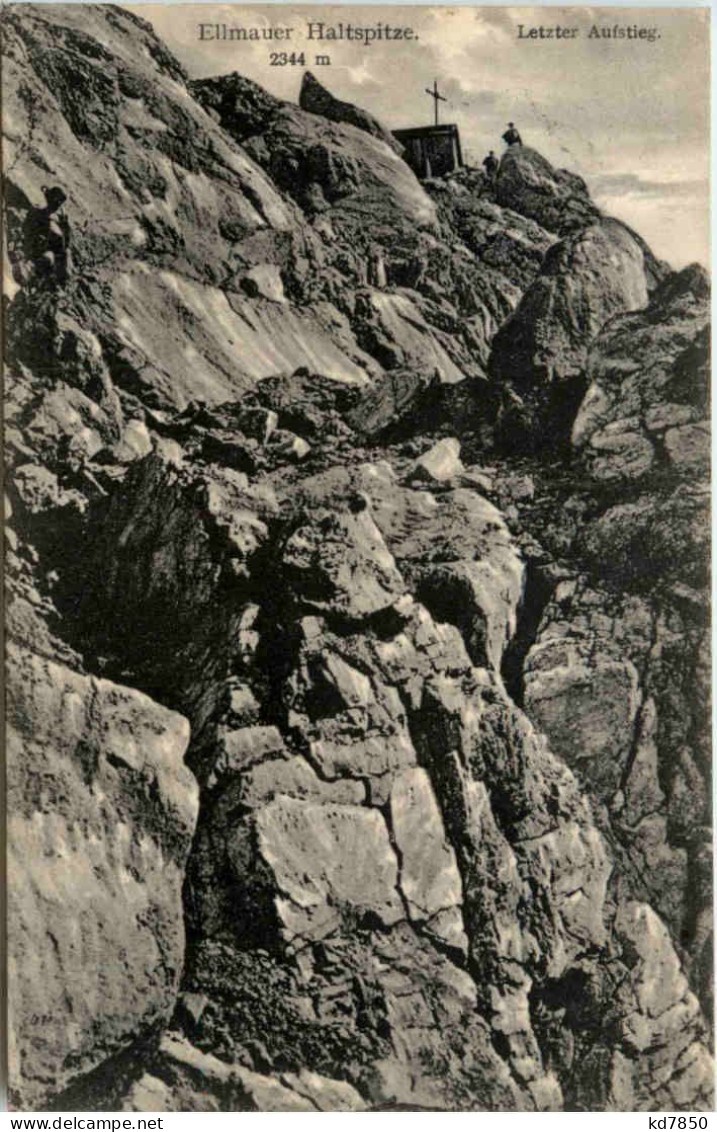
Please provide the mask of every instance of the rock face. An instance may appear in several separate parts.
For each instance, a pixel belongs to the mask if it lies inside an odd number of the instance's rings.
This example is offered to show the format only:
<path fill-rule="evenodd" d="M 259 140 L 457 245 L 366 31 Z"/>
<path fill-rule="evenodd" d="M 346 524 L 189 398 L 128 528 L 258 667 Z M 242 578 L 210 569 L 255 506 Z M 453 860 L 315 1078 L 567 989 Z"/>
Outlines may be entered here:
<path fill-rule="evenodd" d="M 346 123 L 356 127 L 383 141 L 398 153 L 402 153 L 402 148 L 390 132 L 381 125 L 371 114 L 360 108 L 337 99 L 315 78 L 311 72 L 306 71 L 303 76 L 299 97 L 299 106 L 310 113 L 322 116 L 332 121 Z"/>
<path fill-rule="evenodd" d="M 54 1094 L 139 1036 L 165 1023 L 171 1016 L 183 966 L 185 938 L 181 886 L 198 810 L 198 789 L 182 758 L 190 736 L 187 721 L 132 689 L 86 676 L 11 644 L 8 659 L 8 860 L 10 936 L 9 995 L 11 1006 L 10 1088 L 18 1106 L 32 1108 L 47 1095 L 48 1081 Z"/>
<path fill-rule="evenodd" d="M 497 178 L 496 197 L 499 204 L 534 220 L 547 230 L 564 236 L 573 231 L 584 229 L 599 219 L 601 213 L 591 201 L 586 183 L 578 176 L 565 170 L 555 170 L 541 154 L 527 146 L 513 146 L 508 148 L 501 160 Z"/>
<path fill-rule="evenodd" d="M 708 800 L 711 758 L 706 742 L 709 695 L 706 684 L 708 550 L 706 539 L 708 516 L 707 456 L 703 428 L 695 424 L 689 464 L 674 459 L 665 438 L 689 424 L 668 428 L 676 415 L 687 422 L 702 418 L 705 389 L 699 384 L 704 362 L 705 279 L 700 270 L 688 269 L 664 282 L 647 312 L 614 320 L 591 354 L 592 381 L 573 427 L 573 441 L 595 483 L 612 487 L 611 505 L 583 526 L 575 543 L 597 581 L 584 576 L 562 582 L 544 612 L 524 669 L 525 706 L 592 793 L 624 864 L 626 891 L 645 899 L 663 916 L 683 950 L 693 984 L 707 1003 L 711 997 L 711 896 L 704 866 L 712 851 Z M 685 366 L 690 365 L 687 400 L 671 400 L 676 380 L 685 386 Z M 631 322 L 629 355 L 624 320 Z"/>
<path fill-rule="evenodd" d="M 605 219 L 592 201 L 585 181 L 574 173 L 563 169 L 556 169 L 538 152 L 526 146 L 511 146 L 503 155 L 499 168 L 496 189 L 496 198 L 499 204 L 535 221 L 543 228 L 562 237 L 585 230 Z M 657 260 L 642 238 L 619 221 L 611 222 L 637 242 L 645 255 L 645 267 L 650 291 L 669 273 L 669 265 Z"/>
<path fill-rule="evenodd" d="M 663 469 L 689 481 L 707 476 L 709 464 L 709 427 L 706 417 L 708 401 L 708 356 L 709 282 L 703 269 L 694 266 L 664 280 L 646 310 L 613 320 L 591 347 L 586 369 L 590 385 L 572 428 L 572 441 L 589 473 L 601 483 L 638 482 Z"/>
<path fill-rule="evenodd" d="M 462 465 L 459 458 L 460 444 L 455 438 L 447 438 L 437 444 L 420 458 L 417 462 L 413 473 L 413 478 L 441 483 L 455 478 L 462 470 Z"/>
<path fill-rule="evenodd" d="M 665 279 L 669 269 L 654 257 L 645 243 L 622 222 L 603 216 L 591 202 L 584 181 L 563 170 L 554 170 L 544 158 L 529 148 L 514 146 L 503 157 L 495 186 L 498 203 L 520 211 L 562 238 L 546 251 L 538 277 L 524 290 L 519 304 L 494 335 L 488 368 L 495 380 L 507 387 L 497 414 L 507 448 L 516 443 L 531 448 L 563 442 L 585 393 L 585 371 L 589 345 L 612 317 L 647 307 L 649 294 Z"/>
<path fill-rule="evenodd" d="M 514 315 L 505 322 L 494 339 L 491 365 L 495 374 L 520 386 L 547 384 L 581 374 L 585 364 L 588 344 L 612 315 L 639 309 L 647 305 L 648 292 L 643 250 L 623 226 L 613 221 L 602 220 L 566 238 L 549 250 L 543 262 L 540 276 L 525 293 Z"/>
<path fill-rule="evenodd" d="M 378 142 L 373 133 L 342 126 L 343 119 L 325 114 L 308 113 L 291 104 L 272 99 L 271 117 L 263 116 L 259 124 L 247 118 L 244 106 L 246 81 L 236 74 L 218 79 L 199 80 L 192 83 L 192 91 L 200 103 L 217 111 L 225 131 L 234 136 L 260 165 L 266 165 L 275 184 L 295 200 L 307 212 L 321 212 L 342 201 L 342 209 L 353 210 L 382 190 L 382 204 L 418 225 L 435 224 L 435 208 L 394 148 Z"/>
<path fill-rule="evenodd" d="M 706 412 L 707 280 L 699 267 L 670 275 L 634 233 L 598 213 L 583 182 L 527 149 L 506 154 L 495 186 L 471 168 L 421 186 L 372 118 L 306 79 L 300 107 L 281 102 L 238 74 L 190 83 L 147 24 L 118 8 L 13 7 L 4 14 L 8 306 L 7 517 L 12 918 L 10 922 L 13 1104 L 128 1111 L 597 1110 L 710 1109 L 711 905 L 707 488 L 702 482 Z M 64 183 L 73 250 L 65 286 L 35 288 L 22 228 L 48 168 Z"/>
<path fill-rule="evenodd" d="M 316 329 L 300 319 L 286 337 L 278 322 L 272 326 L 273 307 L 262 315 L 241 299 L 242 272 L 258 261 L 238 263 L 233 250 L 238 242 L 266 232 L 259 261 L 275 261 L 275 252 L 296 226 L 296 212 L 259 169 L 185 92 L 181 70 L 148 29 L 122 12 L 109 17 L 99 6 L 83 14 L 69 7 L 43 14 L 19 9 L 5 20 L 6 122 L 13 172 L 11 183 L 17 204 L 36 204 L 39 173 L 50 165 L 69 198 L 66 208 L 73 235 L 72 254 L 78 270 L 103 266 L 95 278 L 96 295 L 88 302 L 81 295 L 67 294 L 64 300 L 92 336 L 97 359 L 128 385 L 147 383 L 161 400 L 180 406 L 193 395 L 222 401 L 250 386 L 249 374 L 266 375 L 283 366 L 311 362 L 311 353 L 301 345 L 304 330 L 317 346 Z M 195 327 L 193 355 L 188 359 L 176 327 L 162 316 L 162 310 L 177 298 Z M 247 314 L 254 323 L 254 349 L 245 336 L 242 363 L 237 363 L 235 343 Z M 227 290 L 216 287 L 229 275 L 237 275 L 236 286 Z M 78 103 L 75 93 L 78 81 L 92 96 Z M 111 162 L 105 151 L 110 138 L 118 153 Z M 345 358 L 355 381 L 362 369 Z M 266 357 L 266 340 L 274 342 L 275 358 Z"/>

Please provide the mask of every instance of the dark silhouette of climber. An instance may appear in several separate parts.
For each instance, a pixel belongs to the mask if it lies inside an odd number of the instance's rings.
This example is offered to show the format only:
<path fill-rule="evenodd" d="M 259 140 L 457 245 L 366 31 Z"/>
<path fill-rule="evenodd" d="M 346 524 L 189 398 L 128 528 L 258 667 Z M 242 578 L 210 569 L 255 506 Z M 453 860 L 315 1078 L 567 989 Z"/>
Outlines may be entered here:
<path fill-rule="evenodd" d="M 508 129 L 502 136 L 502 140 L 504 140 L 508 146 L 516 144 L 523 145 L 521 137 L 513 122 L 508 122 Z"/>
<path fill-rule="evenodd" d="M 25 260 L 29 267 L 29 284 L 44 287 L 64 286 L 67 281 L 70 237 L 70 227 L 66 216 L 59 211 L 68 197 L 58 185 L 51 188 L 43 187 L 47 205 L 29 211 L 24 223 L 23 238 Z"/>
<path fill-rule="evenodd" d="M 482 163 L 485 168 L 488 179 L 491 183 L 495 181 L 500 163 L 493 150 L 491 150 Z"/>

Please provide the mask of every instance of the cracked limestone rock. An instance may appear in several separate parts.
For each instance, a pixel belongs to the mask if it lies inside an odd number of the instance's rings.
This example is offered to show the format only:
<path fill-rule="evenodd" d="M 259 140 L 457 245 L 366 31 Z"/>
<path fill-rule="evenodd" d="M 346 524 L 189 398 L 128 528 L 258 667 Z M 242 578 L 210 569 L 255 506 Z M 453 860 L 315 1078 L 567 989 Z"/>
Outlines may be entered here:
<path fill-rule="evenodd" d="M 279 892 L 277 909 L 286 939 L 315 940 L 336 930 L 343 908 L 353 910 L 361 916 L 371 912 L 385 925 L 396 923 L 404 914 L 397 888 L 398 868 L 385 823 L 378 811 L 358 807 L 317 805 L 279 796 L 258 812 L 256 820 L 260 853 L 274 874 Z"/>
<path fill-rule="evenodd" d="M 198 811 L 198 787 L 182 760 L 190 735 L 186 720 L 133 689 L 83 675 L 10 644 L 8 704 L 8 858 L 10 934 L 9 979 L 11 1006 L 10 1087 L 21 1108 L 36 1106 L 171 1015 L 183 965 L 185 937 L 181 887 Z"/>
<path fill-rule="evenodd" d="M 353 620 L 365 618 L 388 608 L 405 592 L 405 584 L 365 502 L 361 500 L 360 509 L 346 513 L 319 512 L 305 518 L 286 541 L 281 557 L 281 568 L 286 587 L 294 599 L 303 606 L 320 611 L 332 612 Z"/>
<path fill-rule="evenodd" d="M 647 309 L 615 319 L 593 340 L 587 362 L 588 389 L 572 427 L 571 439 L 583 465 L 599 483 L 638 482 L 650 471 L 666 470 L 674 476 L 691 480 L 708 475 L 709 445 L 706 417 L 709 396 L 708 357 L 709 281 L 704 269 L 694 265 L 668 276 L 656 290 Z"/>

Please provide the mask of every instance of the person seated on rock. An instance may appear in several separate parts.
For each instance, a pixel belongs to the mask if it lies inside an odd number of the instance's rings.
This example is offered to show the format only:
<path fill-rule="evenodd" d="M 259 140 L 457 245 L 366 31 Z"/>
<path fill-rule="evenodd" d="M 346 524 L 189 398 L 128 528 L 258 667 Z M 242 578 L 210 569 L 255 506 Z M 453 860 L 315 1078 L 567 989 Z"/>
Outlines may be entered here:
<path fill-rule="evenodd" d="M 502 140 L 504 140 L 509 147 L 516 144 L 523 145 L 521 137 L 513 122 L 509 122 L 507 131 L 502 136 Z"/>
<path fill-rule="evenodd" d="M 492 149 L 484 159 L 482 164 L 486 170 L 486 174 L 489 182 L 493 183 L 496 178 L 500 163 L 494 152 Z"/>
<path fill-rule="evenodd" d="M 368 282 L 370 286 L 379 289 L 385 288 L 387 284 L 387 277 L 383 255 L 379 249 L 373 248 L 370 253 L 368 267 Z"/>
<path fill-rule="evenodd" d="M 59 211 L 67 199 L 65 192 L 58 185 L 51 188 L 43 187 L 46 202 L 46 206 L 30 210 L 24 222 L 24 248 L 25 258 L 30 267 L 29 285 L 52 286 L 63 286 L 67 283 L 70 239 L 70 227 L 66 216 Z"/>

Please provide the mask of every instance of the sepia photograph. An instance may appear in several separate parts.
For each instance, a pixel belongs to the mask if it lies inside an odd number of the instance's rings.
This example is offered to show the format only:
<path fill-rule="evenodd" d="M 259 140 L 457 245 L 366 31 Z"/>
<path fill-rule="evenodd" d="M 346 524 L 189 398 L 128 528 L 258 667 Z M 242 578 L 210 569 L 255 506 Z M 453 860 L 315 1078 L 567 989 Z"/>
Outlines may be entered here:
<path fill-rule="evenodd" d="M 133 1113 L 709 1113 L 714 1111 L 710 560 L 710 9 L 313 4 L 2 3 L 3 370 L 7 1023 L 7 1108 L 11 1113 L 127 1113 L 123 1128 L 164 1128 Z"/>

